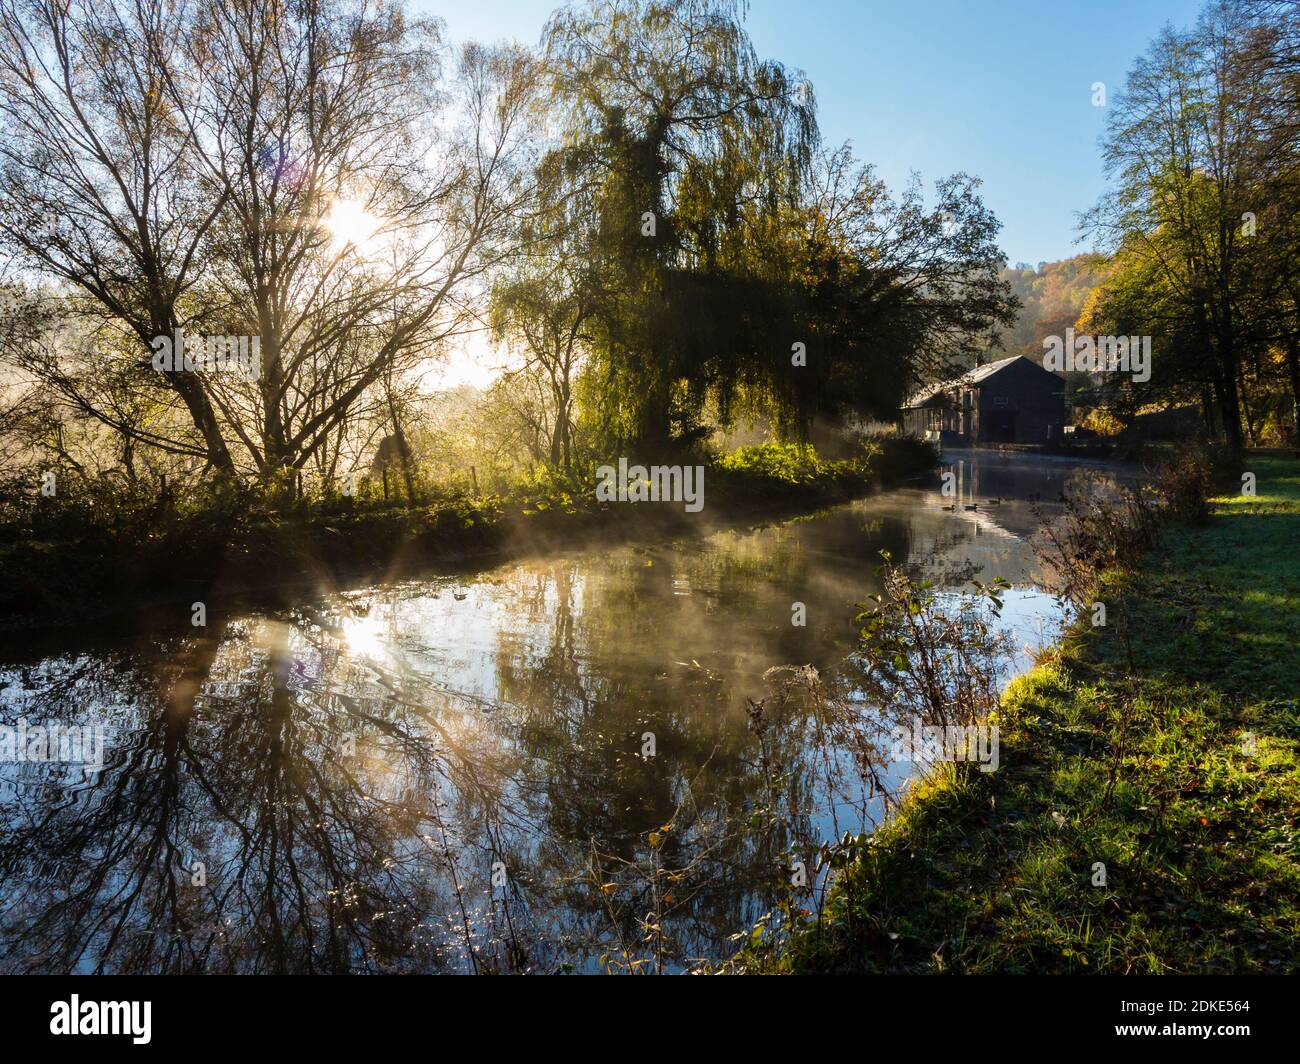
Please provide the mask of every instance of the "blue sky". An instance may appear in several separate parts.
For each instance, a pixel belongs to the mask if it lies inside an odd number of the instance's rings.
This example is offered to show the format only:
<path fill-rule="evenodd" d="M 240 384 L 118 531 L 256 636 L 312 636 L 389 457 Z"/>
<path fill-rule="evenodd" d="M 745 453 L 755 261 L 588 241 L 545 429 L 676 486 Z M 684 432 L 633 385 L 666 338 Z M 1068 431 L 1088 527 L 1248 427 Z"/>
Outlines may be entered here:
<path fill-rule="evenodd" d="M 1164 23 L 1191 24 L 1202 5 L 1197 0 L 752 0 L 746 24 L 760 54 L 804 71 L 816 87 L 823 136 L 833 144 L 850 138 L 860 159 L 874 163 L 891 188 L 899 188 L 913 169 L 927 182 L 960 169 L 983 178 L 985 200 L 1003 224 L 1002 245 L 1012 263 L 1059 259 L 1089 248 L 1089 243 L 1076 244 L 1075 213 L 1093 205 L 1105 184 L 1096 146 L 1106 112 L 1092 105 L 1092 83 L 1102 81 L 1111 93 L 1121 88 L 1128 67 Z M 534 44 L 555 3 L 551 0 L 413 0 L 415 9 L 443 17 L 452 41 L 510 38 Z"/>

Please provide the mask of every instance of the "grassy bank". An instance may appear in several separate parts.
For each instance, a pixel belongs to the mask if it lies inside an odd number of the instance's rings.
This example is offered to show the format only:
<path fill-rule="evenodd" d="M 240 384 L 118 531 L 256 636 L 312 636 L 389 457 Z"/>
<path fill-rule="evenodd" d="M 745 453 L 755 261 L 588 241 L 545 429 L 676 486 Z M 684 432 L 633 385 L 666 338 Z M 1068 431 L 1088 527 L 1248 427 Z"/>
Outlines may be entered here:
<path fill-rule="evenodd" d="M 303 581 L 328 586 L 371 575 L 409 576 L 430 565 L 571 547 L 590 537 L 661 537 L 696 532 L 755 517 L 801 511 L 858 496 L 880 486 L 925 474 L 937 463 L 935 451 L 915 441 L 885 439 L 867 444 L 856 458 L 829 461 L 807 447 L 771 444 L 690 460 L 705 465 L 703 510 L 687 514 L 679 501 L 631 505 L 597 501 L 595 466 L 567 473 L 542 469 L 496 494 L 454 490 L 426 493 L 417 506 L 389 503 L 364 491 L 357 497 L 331 496 L 276 503 L 251 488 L 163 494 L 154 487 L 104 479 L 67 485 L 51 498 L 41 497 L 33 485 L 18 485 L 0 500 L 0 630 L 14 631 L 85 623 L 139 604 L 201 597 L 218 584 L 222 593 L 265 591 Z"/>
<path fill-rule="evenodd" d="M 988 775 L 953 764 L 915 788 L 890 823 L 861 845 L 833 887 L 822 919 L 801 929 L 781 954 L 741 956 L 740 965 L 772 971 L 1276 973 L 1300 970 L 1300 545 L 1300 461 L 1254 455 L 1245 464 L 1258 478 L 1258 495 L 1215 498 L 1207 524 L 1169 529 L 1133 571 L 1108 573 L 1103 598 L 1112 603 L 1106 628 L 1078 627 L 1062 649 L 1007 690 L 997 720 L 1001 730 L 1001 769 Z"/>

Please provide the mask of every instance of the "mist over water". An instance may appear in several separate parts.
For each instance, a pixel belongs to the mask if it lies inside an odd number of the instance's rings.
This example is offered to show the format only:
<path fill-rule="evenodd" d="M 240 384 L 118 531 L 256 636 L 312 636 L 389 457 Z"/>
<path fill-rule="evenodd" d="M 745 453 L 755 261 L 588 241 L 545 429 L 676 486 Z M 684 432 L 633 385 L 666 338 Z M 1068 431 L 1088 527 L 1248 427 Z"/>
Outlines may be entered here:
<path fill-rule="evenodd" d="M 1011 581 L 1002 618 L 1017 647 L 1016 670 L 1057 633 L 1061 607 L 1042 589 L 1028 538 L 1037 524 L 1032 499 L 1050 513 L 1082 465 L 1058 459 L 952 452 L 962 496 L 948 500 L 935 489 L 898 489 L 807 517 L 655 545 L 634 544 L 510 562 L 472 575 L 440 575 L 305 601 L 292 611 L 243 615 L 116 639 L 110 633 L 50 657 L 0 660 L 0 723 L 66 721 L 105 728 L 103 769 L 58 762 L 0 764 L 0 968 L 6 971 L 356 971 L 597 970 L 601 957 L 639 940 L 647 909 L 664 911 L 660 949 L 667 969 L 726 955 L 767 907 L 791 857 L 848 832 L 871 831 L 912 766 L 890 763 L 870 788 L 813 707 L 786 701 L 760 737 L 751 724 L 750 705 L 774 695 L 773 667 L 813 665 L 826 689 L 851 698 L 860 686 L 854 606 L 878 588 L 879 551 L 951 585 L 962 568 Z M 805 604 L 806 627 L 791 625 L 793 603 Z M 791 815 L 783 825 L 766 822 L 776 805 Z"/>

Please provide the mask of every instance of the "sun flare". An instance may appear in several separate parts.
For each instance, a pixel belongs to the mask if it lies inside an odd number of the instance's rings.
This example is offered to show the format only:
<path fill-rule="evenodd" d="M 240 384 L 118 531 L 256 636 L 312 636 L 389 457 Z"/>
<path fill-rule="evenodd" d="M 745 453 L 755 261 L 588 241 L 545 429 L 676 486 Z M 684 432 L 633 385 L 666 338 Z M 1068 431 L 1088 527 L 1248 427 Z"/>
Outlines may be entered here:
<path fill-rule="evenodd" d="M 342 251 L 350 247 L 367 254 L 379 250 L 380 243 L 376 235 L 383 225 L 382 219 L 370 212 L 360 200 L 340 198 L 334 201 L 329 211 L 322 220 L 331 236 L 331 242 L 337 251 Z"/>

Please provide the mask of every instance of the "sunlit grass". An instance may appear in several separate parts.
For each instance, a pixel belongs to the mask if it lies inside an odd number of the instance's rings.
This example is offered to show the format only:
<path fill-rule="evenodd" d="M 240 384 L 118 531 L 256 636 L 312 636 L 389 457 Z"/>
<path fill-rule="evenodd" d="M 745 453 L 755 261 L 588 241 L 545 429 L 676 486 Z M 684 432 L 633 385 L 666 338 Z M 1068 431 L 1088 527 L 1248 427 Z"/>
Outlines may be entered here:
<path fill-rule="evenodd" d="M 1118 622 L 1101 631 L 1080 630 L 1063 652 L 1009 686 L 1000 713 L 1003 768 L 998 773 L 939 777 L 923 785 L 836 886 L 823 925 L 798 936 L 785 956 L 755 958 L 752 963 L 778 969 L 1147 973 L 1294 972 L 1300 961 L 1300 662 L 1300 462 L 1251 455 L 1246 466 L 1258 474 L 1257 495 L 1216 498 L 1209 523 L 1168 533 L 1134 573 L 1111 579 L 1115 610 L 1131 634 L 1136 670 L 1126 676 Z"/>

